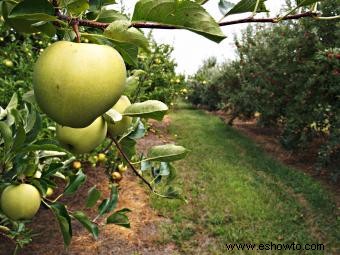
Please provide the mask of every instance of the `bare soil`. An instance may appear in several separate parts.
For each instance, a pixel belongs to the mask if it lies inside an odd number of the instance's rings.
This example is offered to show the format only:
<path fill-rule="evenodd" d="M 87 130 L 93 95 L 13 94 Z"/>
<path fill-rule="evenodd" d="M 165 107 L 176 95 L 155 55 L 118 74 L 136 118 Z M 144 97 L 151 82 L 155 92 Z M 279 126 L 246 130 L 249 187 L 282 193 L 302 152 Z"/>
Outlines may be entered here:
<path fill-rule="evenodd" d="M 160 239 L 160 232 L 158 228 L 159 223 L 167 223 L 168 219 L 160 216 L 150 207 L 148 190 L 139 181 L 132 173 L 126 173 L 120 184 L 119 200 L 118 209 L 124 208 L 128 208 L 132 210 L 129 216 L 132 228 L 128 229 L 114 225 L 104 225 L 105 217 L 101 218 L 98 222 L 100 226 L 100 234 L 98 240 L 94 240 L 90 234 L 85 230 L 81 226 L 78 222 L 73 222 L 73 238 L 70 247 L 65 251 L 62 238 L 58 224 L 50 210 L 42 207 L 30 225 L 38 236 L 33 237 L 33 242 L 18 253 L 21 255 L 36 255 L 40 254 L 49 255 L 107 255 L 111 254 L 120 255 L 137 255 L 141 254 L 146 255 L 177 254 L 175 244 L 161 245 L 156 241 Z M 86 200 L 88 189 L 95 185 L 103 192 L 102 198 L 108 197 L 110 193 L 107 178 L 102 167 L 94 167 L 87 166 L 84 170 L 87 175 L 87 181 L 77 193 L 75 197 L 64 198 L 60 201 L 66 203 L 71 211 L 79 210 L 83 210 L 93 219 L 96 215 L 96 209 L 84 210 L 84 205 Z M 150 125 L 155 125 L 144 139 L 141 139 L 138 145 L 138 149 L 145 152 L 148 147 L 158 144 L 167 143 L 168 141 L 166 134 L 160 133 L 169 123 L 169 118 L 165 118 L 163 124 L 157 124 L 151 121 Z M 14 244 L 9 240 L 0 235 L 0 255 L 11 255 L 14 249 Z"/>

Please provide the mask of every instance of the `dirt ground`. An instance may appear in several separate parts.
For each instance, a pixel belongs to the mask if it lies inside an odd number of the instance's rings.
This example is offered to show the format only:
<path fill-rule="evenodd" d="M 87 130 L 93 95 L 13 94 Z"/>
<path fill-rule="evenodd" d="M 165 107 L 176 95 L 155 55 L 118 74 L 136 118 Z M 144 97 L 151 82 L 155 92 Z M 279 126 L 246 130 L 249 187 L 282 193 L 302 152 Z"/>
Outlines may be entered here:
<path fill-rule="evenodd" d="M 34 237 L 32 243 L 24 248 L 19 254 L 22 255 L 38 255 L 42 254 L 47 255 L 107 255 L 111 254 L 120 255 L 137 255 L 141 254 L 146 255 L 177 254 L 175 245 L 171 244 L 161 246 L 157 243 L 160 233 L 157 226 L 161 222 L 165 223 L 169 220 L 160 216 L 150 207 L 148 191 L 133 174 L 128 172 L 124 177 L 120 184 L 119 200 L 118 209 L 127 207 L 133 211 L 128 214 L 131 224 L 131 228 L 129 229 L 113 225 L 104 225 L 105 216 L 98 223 L 101 225 L 99 238 L 96 242 L 89 233 L 80 226 L 77 222 L 73 222 L 73 237 L 72 242 L 68 250 L 64 249 L 61 235 L 58 224 L 49 210 L 42 207 L 35 218 L 31 225 L 38 236 Z M 102 197 L 108 197 L 110 193 L 108 186 L 108 182 L 102 167 L 93 168 L 86 166 L 85 171 L 88 177 L 86 182 L 82 187 L 75 197 L 60 200 L 67 203 L 72 211 L 82 209 L 85 203 L 88 189 L 95 185 L 103 192 Z M 139 150 L 146 151 L 151 146 L 168 142 L 167 135 L 158 133 L 168 125 L 169 119 L 166 117 L 162 125 L 154 123 L 156 127 L 152 128 L 147 137 L 141 140 L 138 145 Z M 0 255 L 8 255 L 12 254 L 14 247 L 13 243 L 0 235 Z M 96 217 L 96 209 L 84 210 L 92 217 Z"/>

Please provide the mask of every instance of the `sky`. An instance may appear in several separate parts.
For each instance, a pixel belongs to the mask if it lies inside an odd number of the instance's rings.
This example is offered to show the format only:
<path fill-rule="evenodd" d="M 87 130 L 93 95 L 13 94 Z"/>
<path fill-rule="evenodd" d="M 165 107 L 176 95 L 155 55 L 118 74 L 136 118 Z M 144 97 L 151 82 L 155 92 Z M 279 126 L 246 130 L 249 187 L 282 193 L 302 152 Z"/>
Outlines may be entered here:
<path fill-rule="evenodd" d="M 240 35 L 240 32 L 247 27 L 247 24 L 239 24 L 223 27 L 222 29 L 227 38 L 218 44 L 192 32 L 184 30 L 169 30 L 153 29 L 153 35 L 157 43 L 166 43 L 174 46 L 174 50 L 172 56 L 178 64 L 176 71 L 183 74 L 188 75 L 194 74 L 200 66 L 204 60 L 211 56 L 215 56 L 219 62 L 235 59 L 236 55 L 235 52 L 235 48 L 233 43 L 234 35 Z M 203 7 L 218 21 L 222 16 L 218 8 L 218 0 L 209 0 Z M 267 0 L 266 5 L 270 12 L 270 16 L 274 16 L 278 13 L 285 1 L 283 0 Z M 135 0 L 129 0 L 124 2 L 128 12 L 132 13 L 134 5 L 137 1 Z M 244 17 L 248 17 L 250 13 L 246 14 L 238 15 L 232 15 L 225 19 L 226 20 L 236 19 Z M 237 2 L 240 0 L 230 0 L 230 2 Z M 258 14 L 259 18 L 260 17 L 266 14 Z M 145 29 L 143 30 L 147 31 L 150 29 Z"/>

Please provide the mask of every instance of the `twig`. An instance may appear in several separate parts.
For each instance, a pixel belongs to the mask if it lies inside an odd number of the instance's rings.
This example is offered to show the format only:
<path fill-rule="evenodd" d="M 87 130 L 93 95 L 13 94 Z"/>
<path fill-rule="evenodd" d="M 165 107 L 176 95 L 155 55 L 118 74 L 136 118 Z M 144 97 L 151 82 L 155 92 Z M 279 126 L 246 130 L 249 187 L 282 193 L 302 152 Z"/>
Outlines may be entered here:
<path fill-rule="evenodd" d="M 113 139 L 112 138 L 110 142 L 102 152 L 102 153 L 107 154 L 114 143 Z"/>
<path fill-rule="evenodd" d="M 152 192 L 154 192 L 154 189 L 150 183 L 138 172 L 134 166 L 130 161 L 128 157 L 123 150 L 118 142 L 115 138 L 111 138 L 118 150 L 123 157 L 128 163 L 130 167 L 137 176 L 147 185 Z"/>
<path fill-rule="evenodd" d="M 219 26 L 227 26 L 236 24 L 247 23 L 276 23 L 280 20 L 291 20 L 309 17 L 318 17 L 320 13 L 308 11 L 310 12 L 300 13 L 301 14 L 288 15 L 281 18 L 280 17 L 270 18 L 258 18 L 250 17 L 246 18 L 222 22 L 218 22 Z M 182 29 L 179 27 L 174 25 L 170 25 L 153 22 L 132 22 L 130 27 L 140 28 L 144 28 L 171 29 Z M 77 19 L 78 26 L 82 26 L 89 27 L 105 29 L 110 25 L 110 23 L 106 23 L 89 20 L 83 19 Z M 58 19 L 71 23 L 74 19 L 68 16 L 61 13 L 56 0 L 53 0 L 53 4 L 56 10 L 55 14 Z"/>
<path fill-rule="evenodd" d="M 229 21 L 221 22 L 218 24 L 221 26 L 225 26 L 237 24 L 246 23 L 277 23 L 280 18 L 279 17 L 275 18 L 257 18 L 249 17 L 247 18 Z M 319 14 L 315 12 L 304 12 L 306 13 L 302 13 L 293 15 L 287 15 L 287 16 L 282 18 L 282 20 L 292 20 L 304 18 L 309 17 L 317 17 Z"/>
<path fill-rule="evenodd" d="M 80 39 L 79 24 L 79 20 L 77 19 L 72 19 L 72 25 L 73 31 L 74 31 L 76 35 L 76 39 L 77 43 L 80 43 Z"/>

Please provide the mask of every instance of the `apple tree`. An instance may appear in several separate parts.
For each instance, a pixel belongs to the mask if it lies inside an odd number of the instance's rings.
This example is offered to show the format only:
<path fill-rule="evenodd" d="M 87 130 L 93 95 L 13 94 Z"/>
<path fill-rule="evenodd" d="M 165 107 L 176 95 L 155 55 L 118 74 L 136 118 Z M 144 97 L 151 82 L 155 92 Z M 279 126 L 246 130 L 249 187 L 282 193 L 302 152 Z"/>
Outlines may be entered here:
<path fill-rule="evenodd" d="M 145 135 L 144 119 L 162 120 L 169 107 L 161 101 L 147 99 L 141 102 L 132 101 L 124 94 L 131 84 L 131 77 L 126 77 L 128 72 L 135 76 L 144 75 L 147 80 L 150 74 L 138 68 L 138 52 L 150 52 L 150 42 L 141 29 L 186 29 L 218 43 L 226 37 L 219 27 L 248 22 L 268 22 L 273 23 L 289 19 L 312 18 L 321 19 L 316 0 L 297 0 L 296 5 L 292 10 L 280 17 L 268 18 L 255 17 L 259 13 L 268 11 L 265 5 L 265 0 L 241 0 L 234 4 L 223 0 L 219 0 L 219 6 L 224 18 L 218 23 L 202 6 L 207 0 L 141 0 L 136 3 L 131 17 L 117 10 L 116 0 L 25 0 L 21 1 L 3 0 L 0 3 L 0 16 L 8 31 L 14 35 L 42 33 L 56 41 L 43 50 L 37 60 L 31 77 L 33 90 L 28 92 L 19 99 L 15 93 L 6 108 L 0 108 L 0 204 L 0 233 L 16 242 L 14 253 L 32 240 L 32 231 L 26 227 L 26 223 L 34 216 L 41 204 L 51 210 L 59 223 L 65 246 L 70 244 L 72 237 L 72 221 L 78 221 L 97 239 L 99 232 L 97 219 L 104 216 L 106 224 L 115 224 L 125 227 L 131 227 L 127 215 L 131 211 L 126 208 L 117 210 L 119 183 L 128 167 L 140 178 L 153 194 L 166 198 L 175 198 L 184 199 L 171 185 L 160 191 L 158 185 L 164 180 L 171 179 L 173 169 L 171 162 L 184 158 L 188 151 L 184 147 L 172 144 L 168 144 L 151 147 L 146 155 L 138 154 L 135 147 L 137 140 Z M 111 193 L 109 197 L 103 199 L 100 192 L 94 185 L 88 192 L 88 197 L 84 208 L 97 206 L 98 216 L 92 219 L 83 211 L 72 211 L 64 204 L 60 202 L 60 198 L 74 195 L 82 184 L 86 181 L 86 175 L 82 167 L 87 156 L 92 151 L 98 154 L 88 160 L 95 165 L 99 161 L 106 165 L 106 173 L 110 183 Z M 233 14 L 252 13 L 246 18 L 231 20 L 227 18 Z M 46 118 L 50 124 L 49 131 L 42 134 L 42 124 Z M 13 63 L 6 60 L 3 64 L 10 69 Z M 60 181 L 64 183 L 64 187 L 57 187 Z M 51 198 L 54 189 L 59 192 Z"/>

